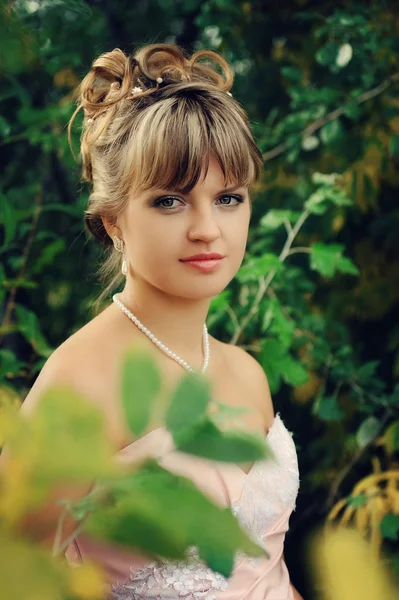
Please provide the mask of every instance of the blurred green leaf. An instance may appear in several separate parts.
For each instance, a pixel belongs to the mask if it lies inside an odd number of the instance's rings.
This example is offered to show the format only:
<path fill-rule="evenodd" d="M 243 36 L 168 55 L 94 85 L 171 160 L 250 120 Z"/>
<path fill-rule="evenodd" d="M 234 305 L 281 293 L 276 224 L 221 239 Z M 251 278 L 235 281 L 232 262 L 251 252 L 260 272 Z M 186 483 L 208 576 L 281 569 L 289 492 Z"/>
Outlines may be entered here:
<path fill-rule="evenodd" d="M 133 347 L 125 354 L 122 365 L 122 400 L 126 421 L 132 433 L 138 436 L 142 434 L 148 426 L 154 407 L 157 398 L 161 388 L 161 377 L 159 369 L 156 364 L 153 357 L 138 347 Z"/>
<path fill-rule="evenodd" d="M 356 434 L 356 439 L 359 447 L 361 448 L 365 447 L 368 443 L 372 441 L 378 433 L 381 427 L 380 421 L 374 416 L 370 416 L 362 422 Z"/>
<path fill-rule="evenodd" d="M 120 492 L 116 494 L 117 502 L 94 515 L 90 516 L 86 524 L 86 530 L 93 535 L 109 538 L 121 544 L 141 550 L 156 557 L 168 554 L 170 558 L 179 559 L 183 558 L 186 550 L 195 544 L 198 548 L 200 558 L 206 561 L 209 567 L 223 572 L 226 577 L 230 575 L 235 551 L 239 549 L 253 556 L 264 554 L 241 530 L 230 509 L 218 508 L 187 478 L 173 474 L 159 466 L 152 460 L 142 470 L 126 479 Z"/>
<path fill-rule="evenodd" d="M 20 370 L 24 368 L 25 363 L 17 358 L 15 354 L 10 349 L 4 348 L 0 350 L 0 378 L 8 377 L 16 375 Z"/>
<path fill-rule="evenodd" d="M 290 81 L 296 83 L 302 81 L 303 75 L 301 71 L 297 68 L 292 66 L 285 66 L 281 68 L 281 72 L 284 77 L 285 77 Z"/>
<path fill-rule="evenodd" d="M 356 496 L 350 496 L 346 498 L 348 506 L 350 506 L 356 508 L 361 508 L 361 507 L 366 505 L 369 499 L 368 499 L 367 495 L 363 494 L 360 494 Z"/>
<path fill-rule="evenodd" d="M 203 375 L 190 373 L 181 379 L 172 395 L 166 418 L 166 427 L 173 433 L 177 432 L 180 428 L 192 426 L 205 418 L 207 408 L 211 398 L 209 381 Z"/>
<path fill-rule="evenodd" d="M 314 411 L 317 416 L 324 421 L 339 421 L 343 418 L 344 414 L 338 404 L 337 398 L 334 396 L 322 396 L 317 399 L 314 407 Z"/>
<path fill-rule="evenodd" d="M 284 221 L 287 221 L 291 224 L 295 222 L 299 217 L 301 213 L 297 211 L 285 209 L 270 209 L 261 219 L 259 224 L 263 229 L 272 231 L 278 228 L 284 224 Z"/>
<path fill-rule="evenodd" d="M 318 147 L 320 142 L 318 137 L 313 135 L 314 136 L 308 136 L 304 138 L 303 139 L 301 145 L 302 149 L 307 150 L 305 151 L 310 151 Z"/>
<path fill-rule="evenodd" d="M 14 208 L 8 199 L 6 195 L 0 192 L 0 225 L 4 227 L 5 234 L 3 242 L 2 247 L 5 248 L 14 240 L 16 233 L 17 221 L 15 212 Z"/>
<path fill-rule="evenodd" d="M 320 138 L 324 144 L 329 144 L 335 142 L 343 137 L 344 133 L 344 128 L 338 118 L 334 120 L 330 121 L 323 126 L 320 131 Z"/>
<path fill-rule="evenodd" d="M 390 151 L 392 154 L 392 155 L 396 157 L 399 156 L 399 135 L 395 135 L 391 138 L 390 143 Z"/>
<path fill-rule="evenodd" d="M 394 541 L 398 540 L 399 532 L 399 515 L 392 514 L 384 515 L 381 521 L 380 526 L 381 535 L 385 538 Z"/>
<path fill-rule="evenodd" d="M 240 269 L 237 274 L 237 278 L 242 284 L 253 281 L 257 281 L 262 276 L 267 276 L 271 270 L 282 271 L 284 266 L 276 255 L 270 253 L 266 253 L 260 257 L 250 257 Z"/>
<path fill-rule="evenodd" d="M 180 451 L 197 456 L 219 461 L 230 462 L 251 462 L 271 456 L 271 451 L 265 444 L 264 436 L 254 433 L 249 433 L 245 430 L 220 431 L 210 419 L 205 419 L 188 428 L 173 432 L 173 438 L 176 446 Z"/>
<path fill-rule="evenodd" d="M 47 358 L 52 354 L 53 350 L 49 345 L 47 341 L 44 337 L 41 331 L 39 322 L 36 314 L 20 304 L 15 304 L 15 311 L 17 318 L 17 324 L 18 328 L 21 333 L 39 355 Z"/>
<path fill-rule="evenodd" d="M 318 63 L 324 66 L 328 66 L 336 62 L 337 56 L 339 51 L 339 47 L 337 43 L 330 41 L 317 51 L 315 57 Z"/>

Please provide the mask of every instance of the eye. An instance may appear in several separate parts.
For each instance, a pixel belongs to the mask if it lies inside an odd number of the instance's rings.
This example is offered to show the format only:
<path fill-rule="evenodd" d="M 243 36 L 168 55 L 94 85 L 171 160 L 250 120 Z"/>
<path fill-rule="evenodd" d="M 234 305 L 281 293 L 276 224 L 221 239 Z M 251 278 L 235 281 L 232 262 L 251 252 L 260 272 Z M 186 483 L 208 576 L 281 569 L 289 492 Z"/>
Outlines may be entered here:
<path fill-rule="evenodd" d="M 167 196 L 156 199 L 152 204 L 154 207 L 166 210 L 172 210 L 178 207 L 178 205 L 173 205 L 174 201 L 180 202 L 179 198 L 171 196 Z M 244 198 L 240 195 L 226 195 L 219 198 L 219 203 L 223 206 L 236 206 L 239 204 L 244 202 Z M 228 198 L 229 202 L 223 202 Z M 235 200 L 235 203 L 232 203 L 231 200 Z"/>
<path fill-rule="evenodd" d="M 240 195 L 226 195 L 219 198 L 219 200 L 230 199 L 236 200 L 236 203 L 234 204 L 229 203 L 221 202 L 222 205 L 229 206 L 236 206 L 239 204 L 244 202 L 244 198 Z"/>
<path fill-rule="evenodd" d="M 165 197 L 158 199 L 157 200 L 153 202 L 152 206 L 157 207 L 168 210 L 175 208 L 177 207 L 172 205 L 174 200 L 178 200 L 178 198 L 172 197 L 168 196 L 170 197 Z"/>

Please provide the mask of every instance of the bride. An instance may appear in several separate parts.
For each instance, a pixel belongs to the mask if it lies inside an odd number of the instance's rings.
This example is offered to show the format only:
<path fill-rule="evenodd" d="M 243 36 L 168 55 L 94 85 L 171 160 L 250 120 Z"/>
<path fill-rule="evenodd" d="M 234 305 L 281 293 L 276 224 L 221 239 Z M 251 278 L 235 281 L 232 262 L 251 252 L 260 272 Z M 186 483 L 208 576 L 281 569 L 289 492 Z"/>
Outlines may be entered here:
<path fill-rule="evenodd" d="M 84 127 L 81 139 L 83 177 L 93 186 L 84 218 L 87 228 L 107 253 L 101 271 L 104 288 L 97 304 L 106 303 L 106 307 L 56 349 L 47 361 L 23 405 L 22 412 L 32 414 L 45 387 L 64 382 L 86 396 L 104 412 L 117 459 L 129 461 L 143 449 L 156 453 L 163 466 L 188 477 L 217 503 L 230 507 L 251 536 L 268 550 L 269 558 L 239 557 L 229 580 L 196 561 L 190 563 L 154 562 L 129 550 L 123 552 L 80 534 L 66 551 L 71 564 L 94 560 L 103 566 L 108 576 L 109 600 L 167 598 L 234 600 L 303 600 L 290 581 L 283 553 L 285 536 L 298 493 L 299 475 L 294 443 L 279 414 L 275 415 L 266 375 L 257 360 L 240 348 L 220 341 L 208 334 L 205 324 L 211 299 L 221 293 L 236 275 L 244 257 L 252 208 L 250 190 L 261 174 L 262 156 L 253 139 L 245 111 L 230 93 L 234 74 L 225 59 L 217 52 L 202 50 L 189 57 L 180 47 L 170 44 L 154 44 L 142 47 L 131 57 L 116 49 L 97 57 L 79 87 L 78 106 L 69 124 L 69 136 L 76 113 L 84 108 Z M 139 439 L 132 439 L 118 403 L 118 368 L 124 352 L 135 342 L 155 356 L 167 384 L 172 388 L 187 370 L 203 371 L 210 381 L 213 393 L 221 402 L 253 409 L 242 418 L 247 429 L 266 435 L 277 460 L 246 464 L 213 465 L 194 456 L 182 456 L 168 448 L 168 432 L 157 423 Z M 54 503 L 57 496 L 76 499 L 88 492 L 88 486 L 58 488 L 42 511 L 26 521 L 26 530 L 44 542 L 52 540 L 61 509 Z M 69 516 L 64 527 L 65 537 L 75 529 L 75 522 Z M 209 64 L 211 60 L 223 70 L 223 76 Z"/>

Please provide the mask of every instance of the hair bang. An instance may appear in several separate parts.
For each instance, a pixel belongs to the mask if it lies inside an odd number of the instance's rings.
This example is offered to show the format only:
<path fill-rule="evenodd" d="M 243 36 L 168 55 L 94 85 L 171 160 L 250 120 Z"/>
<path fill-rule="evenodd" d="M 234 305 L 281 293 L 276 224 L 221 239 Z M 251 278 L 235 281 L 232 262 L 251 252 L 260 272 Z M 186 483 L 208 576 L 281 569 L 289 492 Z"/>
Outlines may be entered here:
<path fill-rule="evenodd" d="M 201 103 L 189 102 L 174 104 L 163 110 L 154 111 L 152 118 L 143 121 L 140 133 L 136 132 L 136 141 L 145 140 L 141 143 L 134 144 L 131 164 L 136 165 L 132 174 L 135 189 L 141 190 L 156 189 L 180 190 L 185 193 L 189 193 L 199 181 L 203 181 L 207 174 L 211 154 L 217 159 L 223 174 L 225 187 L 232 185 L 249 187 L 257 177 L 256 163 L 251 152 L 250 141 L 240 125 L 233 119 L 229 122 L 221 111 L 208 111 L 203 108 Z"/>

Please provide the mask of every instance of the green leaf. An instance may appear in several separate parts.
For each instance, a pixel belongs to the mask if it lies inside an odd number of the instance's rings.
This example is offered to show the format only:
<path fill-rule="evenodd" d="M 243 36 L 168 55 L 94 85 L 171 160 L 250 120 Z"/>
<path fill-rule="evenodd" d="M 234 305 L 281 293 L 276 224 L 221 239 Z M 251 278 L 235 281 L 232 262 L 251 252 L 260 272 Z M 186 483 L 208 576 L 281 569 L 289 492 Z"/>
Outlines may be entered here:
<path fill-rule="evenodd" d="M 328 66 L 336 63 L 337 53 L 338 55 L 339 48 L 338 43 L 330 41 L 323 47 L 316 52 L 315 58 L 318 63 L 324 66 Z"/>
<path fill-rule="evenodd" d="M 161 388 L 161 376 L 159 370 L 153 357 L 149 354 L 138 347 L 133 347 L 125 355 L 122 365 L 122 398 L 123 406 L 127 423 L 131 431 L 137 436 L 141 435 L 145 430 L 149 423 L 154 405 Z"/>
<path fill-rule="evenodd" d="M 165 510 L 164 515 L 169 514 L 168 506 L 161 507 L 161 498 L 168 495 L 166 487 L 160 489 L 160 496 L 159 500 L 140 490 L 136 489 L 131 497 L 101 511 L 95 511 L 86 518 L 84 530 L 91 536 L 111 541 L 123 546 L 143 551 L 150 556 L 167 556 L 171 559 L 184 559 L 184 552 L 188 545 L 187 535 L 183 528 L 176 525 L 176 517 L 168 521 L 162 517 L 162 511 Z M 180 510 L 183 497 L 179 498 L 176 508 Z"/>
<path fill-rule="evenodd" d="M 397 577 L 399 577 L 399 554 L 395 554 L 390 557 L 390 558 L 393 568 L 393 570 Z"/>
<path fill-rule="evenodd" d="M 154 461 L 150 461 L 140 471 L 127 477 L 114 495 L 116 500 L 111 505 L 90 516 L 86 524 L 86 530 L 93 535 L 113 540 L 128 547 L 136 548 L 157 558 L 167 556 L 175 559 L 184 558 L 186 549 L 192 550 L 192 544 L 197 547 L 200 558 L 212 569 L 221 573 L 226 577 L 230 576 L 235 552 L 239 549 L 252 556 L 269 555 L 252 542 L 241 529 L 231 510 L 218 507 L 188 478 L 174 474 L 164 469 Z"/>
<path fill-rule="evenodd" d="M 237 274 L 237 278 L 240 283 L 246 283 L 258 280 L 260 276 L 267 276 L 270 271 L 274 270 L 277 272 L 281 272 L 284 268 L 283 264 L 275 254 L 267 253 L 259 257 L 250 257 L 247 261 L 239 270 Z"/>
<path fill-rule="evenodd" d="M 359 448 L 363 448 L 370 442 L 374 439 L 380 430 L 381 424 L 379 420 L 373 416 L 366 418 L 360 426 L 356 434 L 356 438 Z"/>
<path fill-rule="evenodd" d="M 288 383 L 295 386 L 300 385 L 308 381 L 308 374 L 301 364 L 292 357 L 281 343 L 274 339 L 267 339 L 262 342 L 262 349 L 259 356 L 259 361 L 262 365 L 266 373 L 269 382 L 269 386 L 272 393 L 277 393 L 282 378 Z"/>
<path fill-rule="evenodd" d="M 357 382 L 363 383 L 367 383 L 375 374 L 376 370 L 379 365 L 381 361 L 369 361 L 357 368 L 355 377 Z"/>
<path fill-rule="evenodd" d="M 288 348 L 291 346 L 295 329 L 295 322 L 284 314 L 281 304 L 277 298 L 269 298 L 261 305 L 264 309 L 264 313 L 261 328 L 262 333 L 268 330 L 273 337 L 277 337 L 284 348 Z"/>
<path fill-rule="evenodd" d="M 313 136 L 308 136 L 303 138 L 301 144 L 302 149 L 306 150 L 304 151 L 309 151 L 313 150 L 319 146 L 320 142 L 319 138 L 317 136 L 311 135 Z"/>
<path fill-rule="evenodd" d="M 174 432 L 173 437 L 176 446 L 180 451 L 213 460 L 228 462 L 251 462 L 272 456 L 265 442 L 265 436 L 257 433 L 250 433 L 245 430 L 220 431 L 216 426 L 211 419 L 206 419 L 201 422 L 184 431 Z"/>
<path fill-rule="evenodd" d="M 8 137 L 10 133 L 11 129 L 10 125 L 4 117 L 5 116 L 0 116 L 0 135 L 3 139 Z"/>
<path fill-rule="evenodd" d="M 43 206 L 41 210 L 43 213 L 52 211 L 64 213 L 76 218 L 79 218 L 81 213 L 80 211 L 80 207 L 76 205 L 72 206 L 66 204 L 56 203 L 48 203 Z"/>
<path fill-rule="evenodd" d="M 302 73 L 298 68 L 291 66 L 285 66 L 281 68 L 281 71 L 282 75 L 292 82 L 297 83 L 301 82 L 303 78 L 303 74 Z"/>
<path fill-rule="evenodd" d="M 277 392 L 279 388 L 281 380 L 281 364 L 286 355 L 286 351 L 276 339 L 267 339 L 262 341 L 262 349 L 259 356 L 259 361 L 265 370 L 269 384 L 270 390 L 272 394 Z"/>
<path fill-rule="evenodd" d="M 399 515 L 392 514 L 388 514 L 383 517 L 381 521 L 380 526 L 381 535 L 385 538 L 390 540 L 395 541 L 399 539 Z"/>
<path fill-rule="evenodd" d="M 53 486 L 55 482 L 82 481 L 89 482 L 100 477 L 113 477 L 116 473 L 114 458 L 114 449 L 107 436 L 104 413 L 90 401 L 65 385 L 53 385 L 43 392 L 34 413 L 28 420 L 23 419 L 18 430 L 7 440 L 14 457 L 28 463 L 32 477 L 30 490 L 33 499 L 38 491 L 42 493 Z"/>
<path fill-rule="evenodd" d="M 285 381 L 290 384 L 294 386 L 302 385 L 308 381 L 309 377 L 307 372 L 301 364 L 289 355 L 287 355 L 283 360 L 281 364 L 281 373 Z"/>
<path fill-rule="evenodd" d="M 383 442 L 387 449 L 389 453 L 396 452 L 399 448 L 399 421 L 395 421 L 388 427 L 384 433 L 383 438 L 384 442 Z"/>
<path fill-rule="evenodd" d="M 355 508 L 360 508 L 365 505 L 366 505 L 368 501 L 368 496 L 363 493 L 355 496 L 350 496 L 346 498 L 348 505 Z"/>
<path fill-rule="evenodd" d="M 242 424 L 241 418 L 243 414 L 247 414 L 253 411 L 250 407 L 240 406 L 234 406 L 212 399 L 212 405 L 217 411 L 216 413 L 212 413 L 212 420 L 216 425 L 220 429 L 226 430 L 226 426 L 233 426 L 238 427 Z"/>
<path fill-rule="evenodd" d="M 319 185 L 328 186 L 333 186 L 336 182 L 340 175 L 336 173 L 332 173 L 328 174 L 319 172 L 313 172 L 311 178 L 312 182 L 316 185 L 321 186 Z"/>
<path fill-rule="evenodd" d="M 322 396 L 317 399 L 315 404 L 314 411 L 323 421 L 337 421 L 341 420 L 344 414 L 338 404 L 337 398 L 334 396 Z"/>
<path fill-rule="evenodd" d="M 59 238 L 49 243 L 43 247 L 40 256 L 36 260 L 31 271 L 31 274 L 36 275 L 41 273 L 45 267 L 54 263 L 58 255 L 64 252 L 65 248 L 65 239 Z"/>
<path fill-rule="evenodd" d="M 339 119 L 334 120 L 330 121 L 323 126 L 320 131 L 320 137 L 323 143 L 327 145 L 335 142 L 343 137 L 345 131 Z"/>
<path fill-rule="evenodd" d="M 295 222 L 299 217 L 301 213 L 297 211 L 281 209 L 271 209 L 262 217 L 259 224 L 264 229 L 270 231 L 274 230 L 278 228 L 284 224 L 284 221 L 288 221 L 290 224 Z"/>
<path fill-rule="evenodd" d="M 17 304 L 15 307 L 15 313 L 16 311 L 18 329 L 39 355 L 47 358 L 52 354 L 53 350 L 48 344 L 47 341 L 41 331 L 37 315 L 25 307 Z"/>
<path fill-rule="evenodd" d="M 190 373 L 181 379 L 172 395 L 170 405 L 167 412 L 166 419 L 166 425 L 169 431 L 173 433 L 184 427 L 190 427 L 205 417 L 207 408 L 211 398 L 209 382 L 203 375 Z"/>
<path fill-rule="evenodd" d="M 207 318 L 207 326 L 209 330 L 218 322 L 225 317 L 227 307 L 230 303 L 232 294 L 231 290 L 225 290 L 212 298 Z"/>
<path fill-rule="evenodd" d="M 356 100 L 352 100 L 347 102 L 344 107 L 344 112 L 343 114 L 347 117 L 355 121 L 358 121 L 361 117 L 363 113 L 362 107 L 359 104 Z"/>
<path fill-rule="evenodd" d="M 328 207 L 326 201 L 327 200 L 326 195 L 323 189 L 319 189 L 314 192 L 311 195 L 308 199 L 304 204 L 305 208 L 310 212 L 314 214 L 320 215 L 325 213 Z"/>
<path fill-rule="evenodd" d="M 7 377 L 14 376 L 25 366 L 25 362 L 18 360 L 17 356 L 10 350 L 5 348 L 0 350 L 0 377 L 3 378 Z"/>
<path fill-rule="evenodd" d="M 355 266 L 351 260 L 346 257 L 341 257 L 336 267 L 339 272 L 351 275 L 360 275 L 360 273 L 359 269 Z"/>
<path fill-rule="evenodd" d="M 317 271 L 327 277 L 332 277 L 335 273 L 336 270 L 344 273 L 356 275 L 360 273 L 358 270 L 348 258 L 342 256 L 342 253 L 344 246 L 340 244 L 325 244 L 320 242 L 312 245 L 310 251 L 310 265 L 312 269 Z"/>
<path fill-rule="evenodd" d="M 392 137 L 390 141 L 390 146 L 389 146 L 391 154 L 396 157 L 399 156 L 399 135 L 396 135 Z"/>
<path fill-rule="evenodd" d="M 0 223 L 4 228 L 5 233 L 2 248 L 8 247 L 14 239 L 15 237 L 17 226 L 17 220 L 15 210 L 11 203 L 8 199 L 6 195 L 0 192 Z"/>

